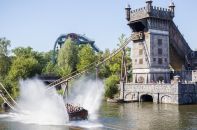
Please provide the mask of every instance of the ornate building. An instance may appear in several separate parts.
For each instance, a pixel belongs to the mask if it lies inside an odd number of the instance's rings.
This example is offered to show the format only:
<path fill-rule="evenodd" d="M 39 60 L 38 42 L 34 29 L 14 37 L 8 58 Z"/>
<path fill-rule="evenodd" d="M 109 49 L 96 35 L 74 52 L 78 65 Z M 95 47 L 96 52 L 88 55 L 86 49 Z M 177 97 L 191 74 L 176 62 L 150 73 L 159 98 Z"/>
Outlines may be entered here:
<path fill-rule="evenodd" d="M 148 83 L 162 81 L 160 82 L 170 83 L 170 75 L 171 71 L 178 71 L 187 70 L 191 67 L 192 63 L 190 56 L 192 51 L 174 23 L 173 19 L 175 15 L 175 6 L 173 2 L 172 2 L 167 9 L 163 8 L 152 6 L 152 0 L 147 0 L 145 7 L 133 10 L 131 8 L 129 4 L 125 9 L 126 11 L 126 17 L 129 26 L 132 30 L 132 39 L 133 43 L 132 54 L 133 80 L 134 83 Z"/>

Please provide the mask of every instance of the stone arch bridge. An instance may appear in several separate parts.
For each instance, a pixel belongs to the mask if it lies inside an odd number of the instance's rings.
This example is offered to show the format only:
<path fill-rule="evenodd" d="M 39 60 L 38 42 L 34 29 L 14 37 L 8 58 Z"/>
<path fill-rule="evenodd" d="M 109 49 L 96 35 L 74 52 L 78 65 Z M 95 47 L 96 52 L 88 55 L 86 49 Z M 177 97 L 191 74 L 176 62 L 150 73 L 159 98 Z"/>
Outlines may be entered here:
<path fill-rule="evenodd" d="M 135 102 L 151 101 L 155 103 L 161 103 L 180 104 L 190 104 L 197 103 L 197 86 L 194 84 L 187 84 L 179 82 L 178 82 L 171 84 L 152 83 L 148 84 L 136 84 L 130 83 L 124 84 L 126 83 L 122 82 L 120 84 L 120 99 L 123 99 L 124 101 Z"/>

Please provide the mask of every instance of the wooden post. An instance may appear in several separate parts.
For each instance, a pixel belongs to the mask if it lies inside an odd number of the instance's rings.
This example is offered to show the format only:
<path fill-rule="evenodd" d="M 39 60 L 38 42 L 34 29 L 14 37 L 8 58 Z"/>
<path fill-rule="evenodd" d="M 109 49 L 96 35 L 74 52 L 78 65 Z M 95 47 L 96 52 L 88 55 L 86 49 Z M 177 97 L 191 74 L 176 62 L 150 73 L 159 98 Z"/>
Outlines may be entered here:
<path fill-rule="evenodd" d="M 122 50 L 122 54 L 121 67 L 121 74 L 120 79 L 126 82 L 126 84 L 128 79 L 127 76 L 127 72 L 126 59 L 126 52 L 124 47 Z"/>
<path fill-rule="evenodd" d="M 123 72 L 124 60 L 124 55 L 122 53 L 121 66 L 121 72 L 120 79 L 123 80 Z"/>
<path fill-rule="evenodd" d="M 96 83 L 98 79 L 98 72 L 99 74 L 98 66 L 97 64 L 96 67 Z"/>
<path fill-rule="evenodd" d="M 126 53 L 125 48 L 123 48 L 124 62 L 124 77 L 126 84 L 128 80 L 127 72 L 126 59 Z"/>
<path fill-rule="evenodd" d="M 66 98 L 68 98 L 68 79 L 65 83 L 65 88 L 64 89 L 63 96 L 64 100 Z"/>

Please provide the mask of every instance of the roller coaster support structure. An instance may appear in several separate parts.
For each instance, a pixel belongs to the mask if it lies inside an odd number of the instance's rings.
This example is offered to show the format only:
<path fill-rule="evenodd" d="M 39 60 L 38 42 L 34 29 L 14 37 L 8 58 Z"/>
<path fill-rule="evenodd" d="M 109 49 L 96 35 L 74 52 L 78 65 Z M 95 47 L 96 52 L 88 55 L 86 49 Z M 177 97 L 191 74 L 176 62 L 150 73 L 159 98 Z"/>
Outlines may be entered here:
<path fill-rule="evenodd" d="M 53 51 L 52 62 L 55 63 L 57 58 L 58 48 L 61 48 L 62 46 L 68 38 L 69 38 L 74 41 L 79 45 L 85 44 L 89 44 L 93 49 L 94 50 L 97 52 L 99 52 L 100 51 L 96 45 L 95 44 L 94 45 L 95 41 L 91 40 L 88 38 L 86 36 L 74 33 L 71 33 L 67 34 L 63 34 L 58 37 L 55 43 Z"/>

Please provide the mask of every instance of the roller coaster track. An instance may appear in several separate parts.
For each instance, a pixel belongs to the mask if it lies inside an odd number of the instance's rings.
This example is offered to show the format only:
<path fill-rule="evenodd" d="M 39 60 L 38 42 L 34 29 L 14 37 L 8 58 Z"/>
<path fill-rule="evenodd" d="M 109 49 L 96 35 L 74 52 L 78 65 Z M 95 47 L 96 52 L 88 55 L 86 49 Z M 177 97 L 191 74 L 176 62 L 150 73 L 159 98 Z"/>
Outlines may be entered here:
<path fill-rule="evenodd" d="M 104 58 L 99 61 L 96 61 L 86 66 L 82 69 L 77 71 L 75 71 L 68 75 L 55 81 L 48 85 L 50 87 L 48 88 L 53 87 L 54 87 L 58 85 L 60 85 L 64 83 L 69 81 L 70 80 L 74 79 L 79 76 L 83 74 L 88 72 L 91 69 L 97 67 L 101 65 L 116 55 L 123 49 L 132 41 L 132 37 L 128 37 L 130 38 L 127 38 L 125 42 L 121 45 L 121 47 L 114 51 L 107 57 Z"/>
<path fill-rule="evenodd" d="M 56 51 L 56 50 L 58 46 L 59 45 L 61 49 L 61 46 L 65 43 L 66 39 L 71 38 L 73 42 L 74 40 L 78 45 L 85 44 L 89 44 L 93 49 L 94 50 L 97 52 L 98 52 L 100 51 L 98 47 L 95 45 L 95 41 L 92 40 L 88 38 L 84 35 L 82 35 L 74 33 L 71 33 L 67 34 L 63 34 L 59 36 L 55 42 L 55 45 L 54 46 L 52 60 L 54 64 L 56 61 L 57 56 Z"/>

